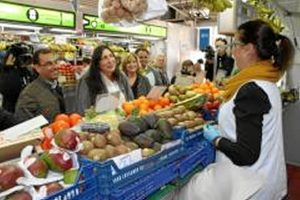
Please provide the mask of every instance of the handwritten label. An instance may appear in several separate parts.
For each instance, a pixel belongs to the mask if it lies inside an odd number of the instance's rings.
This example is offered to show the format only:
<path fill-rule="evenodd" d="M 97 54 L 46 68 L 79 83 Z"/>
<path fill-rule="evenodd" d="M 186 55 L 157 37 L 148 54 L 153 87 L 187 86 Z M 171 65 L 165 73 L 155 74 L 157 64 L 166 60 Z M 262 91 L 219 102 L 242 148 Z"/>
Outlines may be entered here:
<path fill-rule="evenodd" d="M 3 137 L 4 135 L 4 140 L 14 140 L 20 136 L 30 132 L 31 131 L 44 125 L 49 123 L 46 118 L 41 115 L 37 117 L 35 117 L 33 118 L 17 125 L 3 131 L 2 130 Z"/>
<path fill-rule="evenodd" d="M 188 86 L 194 83 L 194 78 L 191 76 L 186 76 L 180 75 L 182 76 L 177 76 L 176 79 L 175 84 L 177 85 Z"/>
<path fill-rule="evenodd" d="M 158 100 L 159 98 L 166 89 L 166 87 L 164 86 L 154 86 L 150 91 L 147 96 L 148 99 Z"/>
<path fill-rule="evenodd" d="M 114 92 L 116 93 L 105 94 L 97 95 L 96 99 L 95 108 L 96 112 L 100 113 L 116 109 L 117 107 L 118 109 L 120 93 L 118 92 Z"/>
<path fill-rule="evenodd" d="M 142 153 L 141 149 L 137 149 L 129 153 L 117 156 L 117 157 L 112 158 L 112 159 L 115 163 L 119 169 L 122 169 L 135 163 L 141 160 L 142 160 Z"/>

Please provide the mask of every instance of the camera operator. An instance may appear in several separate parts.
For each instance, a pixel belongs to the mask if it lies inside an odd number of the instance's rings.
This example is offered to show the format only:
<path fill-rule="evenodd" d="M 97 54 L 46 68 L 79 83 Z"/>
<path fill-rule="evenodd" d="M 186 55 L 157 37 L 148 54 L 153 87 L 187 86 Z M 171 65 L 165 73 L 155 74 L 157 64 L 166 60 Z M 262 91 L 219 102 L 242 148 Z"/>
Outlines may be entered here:
<path fill-rule="evenodd" d="M 209 46 L 207 46 L 207 48 L 203 50 L 202 51 L 206 52 L 205 57 L 206 60 L 204 65 L 205 67 L 205 71 L 206 73 L 205 78 L 211 80 L 209 81 L 213 81 L 214 73 L 214 61 L 215 53 L 213 49 L 213 47 Z"/>
<path fill-rule="evenodd" d="M 32 56 L 33 48 L 25 43 L 16 43 L 11 46 L 8 50 L 4 58 L 2 66 L 0 68 L 0 92 L 3 96 L 3 108 L 9 112 L 14 113 L 17 100 L 20 93 L 23 89 L 27 85 L 34 80 L 36 76 L 31 67 L 32 65 Z"/>

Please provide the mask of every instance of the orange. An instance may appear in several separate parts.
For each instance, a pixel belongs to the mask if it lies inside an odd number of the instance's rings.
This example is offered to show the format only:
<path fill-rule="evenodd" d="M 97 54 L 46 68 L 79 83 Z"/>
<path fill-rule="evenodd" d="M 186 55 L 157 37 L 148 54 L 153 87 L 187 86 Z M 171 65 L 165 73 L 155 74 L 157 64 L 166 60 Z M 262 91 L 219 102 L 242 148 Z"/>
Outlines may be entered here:
<path fill-rule="evenodd" d="M 149 106 L 149 104 L 147 103 L 144 103 L 140 104 L 139 108 L 142 110 L 148 110 Z"/>
<path fill-rule="evenodd" d="M 158 104 L 154 106 L 154 110 L 158 110 L 162 108 L 162 106 Z"/>
<path fill-rule="evenodd" d="M 148 113 L 147 110 L 142 109 L 139 111 L 139 115 L 142 116 L 147 114 Z"/>
<path fill-rule="evenodd" d="M 161 97 L 160 100 L 160 105 L 165 106 L 166 106 L 170 104 L 170 102 L 169 98 L 163 97 Z"/>
<path fill-rule="evenodd" d="M 135 107 L 132 103 L 126 102 L 123 104 L 123 108 L 124 110 L 127 114 L 131 114 L 132 111 Z"/>
<path fill-rule="evenodd" d="M 70 119 L 68 115 L 66 114 L 60 114 L 56 115 L 54 122 L 55 121 L 57 121 L 62 120 L 68 123 L 69 125 L 70 123 Z"/>
<path fill-rule="evenodd" d="M 214 87 L 213 89 L 212 87 L 212 93 L 218 93 L 219 91 L 219 89 Z"/>
<path fill-rule="evenodd" d="M 157 103 L 157 101 L 153 100 L 149 100 L 149 106 L 150 108 L 154 108 L 154 107 Z"/>
<path fill-rule="evenodd" d="M 76 113 L 73 113 L 69 116 L 70 120 L 70 125 L 73 126 L 77 124 L 82 121 L 82 118 L 80 114 Z"/>
<path fill-rule="evenodd" d="M 142 100 L 146 100 L 148 99 L 144 96 L 141 96 L 137 99 Z"/>
<path fill-rule="evenodd" d="M 139 107 L 141 103 L 141 101 L 137 99 L 133 100 L 132 102 L 135 107 Z"/>
<path fill-rule="evenodd" d="M 52 130 L 54 134 L 63 129 L 71 128 L 70 127 L 70 125 L 66 122 L 63 120 L 57 120 L 59 121 L 55 121 L 51 126 Z"/>

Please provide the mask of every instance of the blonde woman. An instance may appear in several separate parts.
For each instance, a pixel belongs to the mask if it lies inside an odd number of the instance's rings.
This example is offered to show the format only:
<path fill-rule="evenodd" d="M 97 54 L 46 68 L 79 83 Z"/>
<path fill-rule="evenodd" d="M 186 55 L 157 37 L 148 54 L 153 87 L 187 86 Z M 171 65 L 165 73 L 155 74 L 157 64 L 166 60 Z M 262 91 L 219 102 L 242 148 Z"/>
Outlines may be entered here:
<path fill-rule="evenodd" d="M 124 71 L 128 78 L 129 84 L 130 85 L 135 98 L 137 98 L 141 96 L 146 96 L 149 92 L 151 88 L 151 87 L 150 83 L 147 77 L 143 76 L 140 72 L 140 64 L 138 58 L 135 54 L 131 54 L 131 53 L 123 60 L 122 67 L 123 71 Z"/>

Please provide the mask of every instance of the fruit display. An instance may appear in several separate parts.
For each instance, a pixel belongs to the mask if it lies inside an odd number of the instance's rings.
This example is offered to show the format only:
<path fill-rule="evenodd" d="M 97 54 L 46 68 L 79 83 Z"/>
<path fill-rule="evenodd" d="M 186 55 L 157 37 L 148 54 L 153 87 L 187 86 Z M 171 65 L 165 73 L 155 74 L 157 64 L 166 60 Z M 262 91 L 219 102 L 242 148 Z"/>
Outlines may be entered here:
<path fill-rule="evenodd" d="M 7 43 L 4 41 L 0 41 L 0 51 L 6 50 L 7 46 Z"/>
<path fill-rule="evenodd" d="M 61 84 L 62 84 L 63 87 L 70 86 L 71 84 L 71 86 L 76 84 L 75 68 L 76 67 L 68 63 L 62 63 L 64 64 L 60 64 L 58 67 L 59 76 L 63 76 L 64 77 L 63 79 L 59 79 Z"/>
<path fill-rule="evenodd" d="M 57 52 L 73 52 L 77 50 L 75 46 L 71 44 L 68 43 L 64 44 L 57 44 L 52 43 L 48 44 L 48 46 L 52 51 Z"/>
<path fill-rule="evenodd" d="M 80 154 L 87 156 L 89 159 L 97 161 L 103 161 L 116 156 L 119 155 L 127 153 L 139 147 L 135 144 L 130 142 L 130 145 L 121 138 L 121 134 L 118 130 L 114 130 L 112 131 L 106 132 L 105 134 L 101 134 L 85 132 L 81 132 L 80 135 L 81 140 L 83 147 L 81 151 L 80 150 Z"/>
<path fill-rule="evenodd" d="M 215 12 L 222 12 L 228 8 L 231 8 L 232 6 L 232 4 L 230 0 L 193 0 L 193 4 L 194 3 L 197 5 L 208 8 L 210 11 Z"/>
<path fill-rule="evenodd" d="M 33 199 L 30 193 L 26 191 L 22 190 L 23 191 L 18 191 L 11 194 L 6 197 L 5 200 L 31 200 Z"/>
<path fill-rule="evenodd" d="M 32 175 L 35 177 L 40 178 L 46 178 L 46 177 L 48 173 L 48 167 L 46 163 L 46 162 L 36 155 L 32 155 L 25 158 L 24 165 L 31 174 Z"/>
<path fill-rule="evenodd" d="M 63 129 L 54 135 L 54 141 L 56 145 L 60 148 L 62 148 L 68 150 L 74 151 L 77 149 L 80 142 L 79 136 L 78 133 L 73 130 L 69 129 Z"/>
<path fill-rule="evenodd" d="M 141 16 L 146 10 L 147 8 L 147 1 L 145 0 L 104 0 L 102 4 L 102 9 L 100 15 L 103 21 L 107 23 L 114 23 L 119 22 L 123 20 L 130 22 L 134 20 L 134 18 Z"/>
<path fill-rule="evenodd" d="M 179 106 L 177 107 L 162 111 L 155 113 L 162 119 L 164 119 L 168 121 L 172 127 L 179 126 L 185 128 L 190 132 L 192 132 L 201 128 L 202 128 L 205 122 L 201 115 L 201 114 L 195 112 L 187 109 L 183 106 Z"/>
<path fill-rule="evenodd" d="M 246 3 L 247 4 L 251 6 L 255 9 L 256 15 L 255 17 L 264 21 L 268 23 L 272 26 L 276 33 L 278 33 L 282 32 L 285 27 L 284 26 L 280 17 L 276 16 L 276 10 L 272 7 L 271 6 L 271 0 L 260 1 L 254 0 L 247 0 Z"/>
<path fill-rule="evenodd" d="M 64 172 L 72 168 L 73 166 L 73 161 L 70 155 L 66 152 L 56 149 L 52 149 L 50 150 L 45 152 L 41 155 L 41 159 L 43 159 L 47 164 L 50 170 L 57 172 Z"/>
<path fill-rule="evenodd" d="M 5 165 L 1 166 L 0 167 L 0 193 L 16 186 L 17 185 L 16 180 L 19 178 L 24 176 L 24 174 L 22 170 L 18 166 L 10 164 Z"/>
<path fill-rule="evenodd" d="M 142 116 L 146 114 L 160 109 L 169 107 L 171 104 L 169 98 L 165 97 L 161 97 L 157 100 L 155 100 L 147 99 L 146 97 L 142 96 L 132 101 L 123 103 L 122 107 L 126 114 L 127 115 L 138 115 Z"/>

